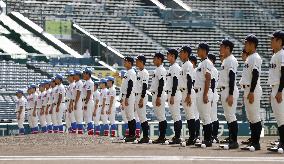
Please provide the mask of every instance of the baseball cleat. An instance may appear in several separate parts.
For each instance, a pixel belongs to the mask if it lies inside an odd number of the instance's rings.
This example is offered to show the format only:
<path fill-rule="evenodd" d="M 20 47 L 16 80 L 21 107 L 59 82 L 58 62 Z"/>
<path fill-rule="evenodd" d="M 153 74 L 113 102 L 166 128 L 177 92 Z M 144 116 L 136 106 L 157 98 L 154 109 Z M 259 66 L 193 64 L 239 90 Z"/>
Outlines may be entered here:
<path fill-rule="evenodd" d="M 251 146 L 253 146 L 255 150 L 260 150 L 260 144 L 252 144 L 252 143 L 248 145 L 241 148 L 240 149 L 242 150 L 251 151 Z"/>
<path fill-rule="evenodd" d="M 195 146 L 198 147 L 204 147 L 205 144 L 205 147 L 212 147 L 212 142 L 210 141 L 204 141 L 206 140 L 203 141 L 199 143 L 195 143 Z"/>
<path fill-rule="evenodd" d="M 241 144 L 247 145 L 251 144 L 251 138 L 250 138 L 245 141 L 241 141 Z"/>
<path fill-rule="evenodd" d="M 279 140 L 269 143 L 273 146 L 278 145 L 279 144 Z"/>
<path fill-rule="evenodd" d="M 166 143 L 164 142 L 168 140 L 165 138 L 159 138 L 155 140 L 151 143 L 156 144 L 161 144 Z"/>
<path fill-rule="evenodd" d="M 179 138 L 173 137 L 171 141 L 168 143 L 171 145 L 176 144 L 180 144 L 181 143 L 181 139 Z"/>
<path fill-rule="evenodd" d="M 195 144 L 195 140 L 189 139 L 186 141 L 186 146 L 194 145 Z"/>
<path fill-rule="evenodd" d="M 229 143 L 230 139 L 228 136 L 226 139 L 225 137 L 225 139 L 220 141 L 219 143 L 223 144 L 228 143 Z"/>
<path fill-rule="evenodd" d="M 284 144 L 280 143 L 279 144 L 273 147 L 267 148 L 268 151 L 274 152 L 278 152 L 278 148 L 279 149 L 281 150 L 282 148 L 283 151 L 284 148 Z M 280 149 L 280 148 L 281 148 L 281 149 Z"/>
<path fill-rule="evenodd" d="M 215 143 L 219 143 L 220 142 L 217 136 L 213 136 L 212 138 L 212 142 Z"/>
<path fill-rule="evenodd" d="M 129 137 L 131 136 L 127 137 L 124 139 L 126 143 L 127 142 L 134 142 L 136 139 L 135 135 L 134 137 Z"/>
<path fill-rule="evenodd" d="M 144 137 L 141 139 L 140 140 L 138 143 L 140 144 L 145 143 L 149 143 L 150 138 L 148 137 Z"/>

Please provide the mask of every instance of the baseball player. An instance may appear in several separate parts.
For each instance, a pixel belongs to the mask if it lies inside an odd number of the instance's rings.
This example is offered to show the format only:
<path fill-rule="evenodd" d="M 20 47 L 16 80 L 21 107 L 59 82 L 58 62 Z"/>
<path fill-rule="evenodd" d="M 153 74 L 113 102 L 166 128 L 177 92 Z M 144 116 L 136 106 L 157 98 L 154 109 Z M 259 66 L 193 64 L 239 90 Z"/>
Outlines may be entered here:
<path fill-rule="evenodd" d="M 93 114 L 93 118 L 95 125 L 95 135 L 100 135 L 100 125 L 98 125 L 95 123 L 96 111 L 97 111 L 99 107 L 100 93 L 98 89 L 99 88 L 99 84 L 98 82 L 94 82 L 94 91 L 93 95 L 94 105 Z"/>
<path fill-rule="evenodd" d="M 66 115 L 65 113 L 66 119 L 65 118 L 66 123 L 66 127 L 68 128 L 69 133 L 76 133 L 77 126 L 75 116 L 73 109 L 74 92 L 75 88 L 74 73 L 74 72 L 75 71 L 71 70 L 67 72 L 67 79 L 69 83 L 69 85 L 66 90 Z"/>
<path fill-rule="evenodd" d="M 146 57 L 142 55 L 140 55 L 136 57 L 136 68 L 138 69 L 137 72 L 137 82 L 135 86 L 135 111 L 137 112 L 139 120 L 140 120 L 143 133 L 143 138 L 138 141 L 138 143 L 148 143 L 149 141 L 149 127 L 148 122 L 146 116 L 146 105 L 148 101 L 148 96 L 146 92 L 147 90 L 148 85 L 149 75 L 148 71 L 144 68 L 146 63 Z"/>
<path fill-rule="evenodd" d="M 45 93 L 44 98 L 42 106 L 43 106 L 44 110 L 45 119 L 47 124 L 47 129 L 48 133 L 52 133 L 53 126 L 52 125 L 51 117 L 50 110 L 52 102 L 52 91 L 51 93 L 52 89 L 50 87 L 50 82 L 52 81 L 48 80 L 46 80 L 44 81 Z"/>
<path fill-rule="evenodd" d="M 213 66 L 212 70 L 211 83 L 211 89 L 213 93 L 212 101 L 211 106 L 212 107 L 211 112 L 212 130 L 212 141 L 216 142 L 214 143 L 219 143 L 218 135 L 219 123 L 217 115 L 217 105 L 219 98 L 219 97 L 216 87 L 217 89 L 218 75 L 219 73 L 217 69 Z M 211 54 L 210 55 L 209 53 L 208 58 L 215 66 L 216 56 L 212 54 Z"/>
<path fill-rule="evenodd" d="M 124 107 L 122 103 L 122 96 L 121 87 L 120 89 L 119 102 L 121 103 L 120 107 L 121 111 L 121 113 L 124 124 L 123 127 L 124 125 L 125 132 L 124 136 L 127 137 L 129 135 L 128 120 L 126 118 Z M 121 78 L 122 84 L 124 79 L 124 78 L 127 71 L 125 70 L 121 70 L 119 74 L 119 77 Z"/>
<path fill-rule="evenodd" d="M 220 58 L 224 58 L 222 63 L 219 77 L 218 88 L 220 88 L 221 100 L 222 105 L 224 110 L 224 114 L 228 124 L 229 132 L 229 138 L 228 145 L 229 149 L 235 149 L 239 147 L 237 140 L 238 129 L 238 125 L 235 113 L 236 113 L 237 101 L 237 100 L 239 96 L 239 91 L 237 86 L 236 85 L 236 75 L 237 71 L 238 63 L 237 59 L 232 55 L 232 50 L 233 52 L 234 45 L 230 40 L 226 39 L 225 39 L 221 41 L 220 48 Z M 226 145 L 220 145 L 222 147 Z"/>
<path fill-rule="evenodd" d="M 41 127 L 41 132 L 43 133 L 47 133 L 47 127 L 45 115 L 44 110 L 43 102 L 45 98 L 44 96 L 46 95 L 45 89 L 44 85 L 46 84 L 43 82 L 39 85 L 39 94 L 37 98 L 37 114 L 39 118 L 39 120 Z"/>
<path fill-rule="evenodd" d="M 243 49 L 241 55 L 243 61 L 245 62 L 248 55 L 248 54 L 245 49 Z"/>
<path fill-rule="evenodd" d="M 187 146 L 192 145 L 194 145 L 195 133 L 195 113 L 194 109 L 196 105 L 194 100 L 192 99 L 195 99 L 195 92 L 193 88 L 193 78 L 195 75 L 195 71 L 193 67 L 193 64 L 189 61 L 189 57 L 192 53 L 192 49 L 188 46 L 183 46 L 180 50 L 179 56 L 181 60 L 183 63 L 181 68 L 180 77 L 180 89 L 182 93 L 182 105 L 185 112 L 186 120 L 187 118 L 187 125 L 189 132 L 189 138 L 186 143 Z"/>
<path fill-rule="evenodd" d="M 166 96 L 165 92 L 166 76 L 167 72 L 163 65 L 164 57 L 165 56 L 161 53 L 155 53 L 153 61 L 153 63 L 156 67 L 156 68 L 153 75 L 152 82 L 150 89 L 151 94 L 152 92 L 152 102 L 154 111 L 157 118 L 159 122 L 159 138 L 153 141 L 153 145 L 154 144 L 164 143 L 166 141 L 165 134 L 166 136 L 167 123 L 165 115 L 165 106 Z"/>
<path fill-rule="evenodd" d="M 106 100 L 106 113 L 108 116 L 108 117 L 111 127 L 110 126 L 111 132 L 111 137 L 115 137 L 116 135 L 115 133 L 117 129 L 115 122 L 115 116 L 116 108 L 115 106 L 116 90 L 114 86 L 114 81 L 115 81 L 114 77 L 109 76 L 108 78 L 107 76 L 107 82 L 108 90 Z"/>
<path fill-rule="evenodd" d="M 84 68 L 86 69 L 83 72 L 83 78 L 85 81 L 84 85 L 83 86 L 82 95 L 84 106 L 84 112 L 83 110 L 84 120 L 86 124 L 87 122 L 87 127 L 88 135 L 94 135 L 94 133 L 92 119 L 93 114 L 92 114 L 94 106 L 93 94 L 94 90 L 94 83 L 91 78 L 92 70 L 88 68 Z"/>
<path fill-rule="evenodd" d="M 259 145 L 260 136 L 262 128 L 260 113 L 260 102 L 262 94 L 262 89 L 260 85 L 260 79 L 262 60 L 258 53 L 256 51 L 258 45 L 258 41 L 257 37 L 251 34 L 252 35 L 248 35 L 245 39 L 245 50 L 247 53 L 247 57 L 245 61 L 241 79 L 239 83 L 244 90 L 244 101 L 246 112 L 250 125 L 251 135 L 250 142 L 247 146 L 240 148 L 243 150 L 249 150 L 252 145 L 256 150 L 260 150 L 260 143 Z"/>
<path fill-rule="evenodd" d="M 74 70 L 75 89 L 73 91 L 74 98 L 73 99 L 74 104 L 73 105 L 74 109 L 73 109 L 77 125 L 78 133 L 79 134 L 83 134 L 83 108 L 82 95 L 83 83 L 80 78 L 81 78 L 81 71 L 77 70 Z"/>
<path fill-rule="evenodd" d="M 53 133 L 58 133 L 59 128 L 58 125 L 56 114 L 56 103 L 58 99 L 58 97 L 56 97 L 57 87 L 58 87 L 55 82 L 55 77 L 54 77 L 52 78 L 51 79 L 51 87 L 52 89 L 51 93 L 52 97 L 51 101 L 52 99 L 52 104 L 50 108 L 51 119 L 53 124 Z"/>
<path fill-rule="evenodd" d="M 271 47 L 274 53 L 271 59 L 270 64 L 268 83 L 269 84 L 270 84 L 272 88 L 271 97 L 271 106 L 278 125 L 278 132 L 280 137 L 280 141 L 278 145 L 275 146 L 267 149 L 270 151 L 277 152 L 280 148 L 284 149 L 284 103 L 283 98 L 284 94 L 283 90 L 284 86 L 284 52 L 283 48 L 284 44 L 284 31 L 275 31 L 271 36 Z"/>
<path fill-rule="evenodd" d="M 199 112 L 200 116 L 201 119 L 203 123 L 204 138 L 205 139 L 201 142 L 207 146 L 205 147 L 210 147 L 212 146 L 212 142 L 211 138 L 212 134 L 211 109 L 212 92 L 210 88 L 211 79 L 213 66 L 212 62 L 207 58 L 209 51 L 209 45 L 205 43 L 200 43 L 197 50 L 198 57 L 201 59 L 201 64 L 200 62 L 195 73 L 200 75 L 195 77 L 197 78 L 196 79 L 194 87 L 196 92 L 196 98 L 197 108 Z M 201 143 L 196 143 L 195 145 L 197 146 L 201 146 Z"/>
<path fill-rule="evenodd" d="M 55 82 L 57 85 L 56 96 L 57 98 L 54 105 L 55 105 L 55 109 L 57 122 L 59 130 L 59 133 L 63 133 L 63 125 L 62 121 L 63 113 L 66 109 L 65 102 L 65 89 L 62 83 L 63 79 L 63 76 L 61 74 L 57 74 L 55 77 Z"/>
<path fill-rule="evenodd" d="M 31 123 L 32 124 L 31 128 L 32 134 L 37 134 L 38 132 L 38 122 L 36 106 L 37 104 L 37 100 L 38 94 L 36 92 L 36 85 L 32 84 L 29 88 L 30 96 L 28 97 L 28 101 L 30 109 Z"/>
<path fill-rule="evenodd" d="M 16 113 L 17 111 L 16 115 L 19 131 L 19 135 L 24 135 L 25 133 L 24 125 L 23 125 L 25 118 L 25 106 L 26 100 L 23 95 L 23 91 L 22 90 L 18 90 L 16 93 L 17 98 L 16 107 Z"/>
<path fill-rule="evenodd" d="M 125 57 L 124 60 L 124 66 L 127 71 L 127 73 L 126 73 L 121 87 L 122 95 L 122 103 L 124 107 L 126 117 L 128 121 L 129 132 L 129 136 L 125 138 L 125 141 L 128 142 L 133 142 L 136 138 L 135 139 L 136 121 L 134 116 L 135 96 L 133 89 L 134 90 L 136 83 L 136 74 L 133 68 L 134 59 L 131 57 Z"/>
<path fill-rule="evenodd" d="M 182 125 L 180 110 L 180 105 L 182 96 L 179 88 L 180 78 L 180 71 L 181 69 L 176 60 L 178 56 L 178 51 L 174 49 L 169 49 L 167 53 L 167 60 L 169 61 L 170 65 L 169 69 L 167 70 L 166 81 L 166 91 L 169 108 L 170 111 L 174 122 L 174 130 L 175 134 L 170 143 L 171 144 L 180 144 L 181 140 L 180 137 L 181 133 Z"/>
<path fill-rule="evenodd" d="M 100 82 L 101 93 L 99 97 L 99 104 L 98 109 L 94 112 L 95 114 L 94 122 L 96 127 L 100 126 L 100 122 L 99 121 L 101 120 L 103 124 L 104 136 L 109 136 L 109 126 L 107 121 L 106 106 L 106 100 L 108 91 L 107 86 L 107 79 L 101 79 Z M 99 135 L 100 133 L 100 131 L 96 131 L 96 135 Z"/>
<path fill-rule="evenodd" d="M 195 136 L 194 143 L 198 141 L 200 141 L 200 124 L 199 113 L 196 106 L 196 94 L 195 89 L 193 93 L 192 91 L 192 104 L 195 104 L 192 107 L 194 108 L 195 122 Z M 194 69 L 194 74 L 192 76 L 192 81 L 193 89 L 194 87 L 196 76 L 197 59 L 197 57 L 193 55 L 191 55 L 190 57 L 189 55 L 189 60 L 192 64 Z"/>

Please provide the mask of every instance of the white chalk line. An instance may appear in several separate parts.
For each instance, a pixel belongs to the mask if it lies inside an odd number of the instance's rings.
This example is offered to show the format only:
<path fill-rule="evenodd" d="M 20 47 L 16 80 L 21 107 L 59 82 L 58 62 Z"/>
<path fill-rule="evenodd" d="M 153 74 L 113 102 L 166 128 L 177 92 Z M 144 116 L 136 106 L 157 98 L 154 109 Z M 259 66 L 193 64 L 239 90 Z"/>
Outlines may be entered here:
<path fill-rule="evenodd" d="M 39 160 L 52 161 L 65 160 L 63 161 L 70 160 L 95 160 L 100 161 L 104 160 L 111 161 L 150 161 L 154 160 L 169 161 L 229 161 L 233 162 L 237 161 L 248 162 L 284 162 L 284 156 L 282 157 L 222 157 L 202 156 L 0 156 L 0 161 L 14 161 L 18 160 L 25 161 L 35 161 Z"/>

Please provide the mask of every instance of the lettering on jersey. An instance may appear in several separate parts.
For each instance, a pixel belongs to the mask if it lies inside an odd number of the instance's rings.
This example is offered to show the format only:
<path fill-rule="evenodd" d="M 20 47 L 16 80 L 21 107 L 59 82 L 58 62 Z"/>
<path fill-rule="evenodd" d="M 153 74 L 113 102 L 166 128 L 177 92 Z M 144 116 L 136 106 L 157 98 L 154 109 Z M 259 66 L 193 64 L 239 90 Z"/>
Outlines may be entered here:
<path fill-rule="evenodd" d="M 203 70 L 200 68 L 196 70 L 199 72 L 201 72 Z"/>
<path fill-rule="evenodd" d="M 269 66 L 269 68 L 275 69 L 277 66 L 276 64 L 272 63 L 270 63 Z"/>
<path fill-rule="evenodd" d="M 249 68 L 249 64 L 245 64 L 244 67 L 245 68 Z"/>
<path fill-rule="evenodd" d="M 171 73 L 169 73 L 165 76 L 167 77 L 171 76 Z"/>
<path fill-rule="evenodd" d="M 137 80 L 140 80 L 140 77 L 137 77 Z"/>

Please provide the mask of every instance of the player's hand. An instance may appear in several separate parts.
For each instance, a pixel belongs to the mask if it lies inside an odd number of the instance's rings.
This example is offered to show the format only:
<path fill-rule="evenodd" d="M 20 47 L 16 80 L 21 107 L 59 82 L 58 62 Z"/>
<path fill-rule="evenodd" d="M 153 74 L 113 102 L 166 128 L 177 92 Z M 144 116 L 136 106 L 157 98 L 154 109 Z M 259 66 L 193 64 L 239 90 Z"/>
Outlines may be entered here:
<path fill-rule="evenodd" d="M 247 97 L 247 99 L 248 99 L 250 104 L 252 104 L 254 101 L 254 93 L 252 92 L 250 92 Z"/>
<path fill-rule="evenodd" d="M 275 98 L 278 104 L 279 103 L 280 104 L 281 103 L 283 99 L 282 98 L 282 92 L 278 92 L 275 97 Z"/>
<path fill-rule="evenodd" d="M 170 99 L 170 104 L 173 105 L 174 103 L 174 96 L 171 96 Z"/>
<path fill-rule="evenodd" d="M 34 109 L 33 113 L 33 117 L 36 117 L 36 113 Z"/>
<path fill-rule="evenodd" d="M 84 105 L 84 109 L 86 112 L 87 108 L 87 105 Z"/>
<path fill-rule="evenodd" d="M 192 104 L 190 95 L 187 95 L 186 99 L 185 100 L 185 104 L 186 102 L 187 106 L 191 106 L 191 104 Z"/>
<path fill-rule="evenodd" d="M 76 109 L 77 107 L 77 103 L 75 103 L 74 108 L 74 110 L 78 110 Z"/>
<path fill-rule="evenodd" d="M 104 115 L 105 113 L 103 108 L 101 111 L 101 115 Z"/>
<path fill-rule="evenodd" d="M 109 109 L 107 113 L 109 115 L 111 115 L 111 109 Z"/>
<path fill-rule="evenodd" d="M 93 117 L 96 117 L 96 112 L 93 112 Z"/>
<path fill-rule="evenodd" d="M 208 96 L 209 95 L 205 94 L 203 96 L 203 101 L 206 105 L 209 101 Z"/>
<path fill-rule="evenodd" d="M 59 111 L 59 107 L 57 105 L 56 110 L 57 114 Z"/>
<path fill-rule="evenodd" d="M 226 101 L 230 107 L 233 105 L 233 95 L 229 95 L 226 100 Z"/>
<path fill-rule="evenodd" d="M 128 98 L 125 98 L 125 106 L 126 106 L 130 105 L 128 103 Z"/>
<path fill-rule="evenodd" d="M 52 114 L 52 108 L 49 112 L 49 114 Z"/>
<path fill-rule="evenodd" d="M 156 105 L 158 108 L 161 104 L 161 100 L 160 97 L 157 97 L 156 100 Z"/>
<path fill-rule="evenodd" d="M 139 108 L 142 108 L 144 104 L 143 98 L 141 98 L 138 105 Z"/>
<path fill-rule="evenodd" d="M 18 115 L 17 119 L 20 120 L 20 115 Z"/>
<path fill-rule="evenodd" d="M 46 110 L 45 113 L 45 115 L 48 115 L 48 110 Z"/>

